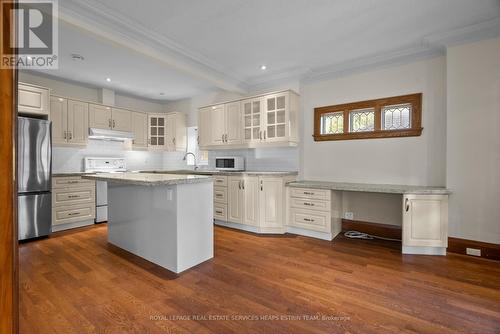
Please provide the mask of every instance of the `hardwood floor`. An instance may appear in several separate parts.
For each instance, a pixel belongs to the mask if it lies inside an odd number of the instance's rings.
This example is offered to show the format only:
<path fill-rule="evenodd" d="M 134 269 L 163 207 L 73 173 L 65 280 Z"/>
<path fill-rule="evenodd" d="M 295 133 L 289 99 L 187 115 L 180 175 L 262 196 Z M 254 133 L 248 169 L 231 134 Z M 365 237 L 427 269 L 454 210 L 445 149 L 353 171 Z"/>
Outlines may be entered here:
<path fill-rule="evenodd" d="M 47 239 L 27 243 L 20 245 L 20 333 L 335 333 L 500 333 L 500 263 L 453 254 L 443 257 L 400 255 L 400 244 L 381 241 L 349 240 L 339 236 L 334 243 L 297 236 L 260 236 L 219 227 L 215 228 L 215 258 L 178 276 L 107 243 L 105 224 L 77 231 L 65 232 Z M 280 316 L 297 318 L 281 320 Z"/>

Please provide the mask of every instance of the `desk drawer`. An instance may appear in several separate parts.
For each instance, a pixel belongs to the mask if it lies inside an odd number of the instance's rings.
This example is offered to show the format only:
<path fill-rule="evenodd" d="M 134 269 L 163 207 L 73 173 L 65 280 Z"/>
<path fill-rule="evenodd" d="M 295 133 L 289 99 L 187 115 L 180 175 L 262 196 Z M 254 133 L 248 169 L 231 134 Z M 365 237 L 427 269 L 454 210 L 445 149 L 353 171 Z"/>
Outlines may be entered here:
<path fill-rule="evenodd" d="M 216 186 L 227 187 L 228 177 L 226 176 L 214 176 L 214 186 Z"/>
<path fill-rule="evenodd" d="M 305 229 L 323 232 L 331 232 L 331 216 L 329 212 L 324 212 L 309 210 L 292 208 L 290 211 L 290 225 Z"/>
<path fill-rule="evenodd" d="M 73 187 L 92 186 L 95 186 L 95 181 L 86 179 L 83 179 L 79 176 L 73 176 L 71 177 L 53 177 L 52 180 L 52 188 L 54 189 L 58 188 Z"/>
<path fill-rule="evenodd" d="M 60 207 L 60 206 L 77 204 L 86 203 L 90 203 L 95 204 L 95 187 L 83 187 L 74 189 L 70 188 L 58 188 L 54 189 L 52 195 L 53 199 L 52 204 L 53 207 Z"/>
<path fill-rule="evenodd" d="M 317 211 L 325 211 L 330 212 L 331 210 L 331 202 L 329 201 L 318 200 L 305 198 L 299 198 L 291 197 L 290 200 L 290 206 L 293 208 L 303 209 Z"/>
<path fill-rule="evenodd" d="M 227 221 L 227 205 L 225 204 L 214 203 L 214 219 L 225 221 Z"/>
<path fill-rule="evenodd" d="M 227 204 L 227 188 L 223 187 L 215 186 L 214 189 L 214 202 L 223 204 Z"/>
<path fill-rule="evenodd" d="M 52 208 L 52 225 L 58 225 L 88 220 L 93 220 L 95 217 L 95 203 L 90 203 L 86 204 L 74 205 Z"/>
<path fill-rule="evenodd" d="M 297 188 L 291 187 L 290 192 L 291 197 L 294 197 L 312 199 L 323 200 L 330 201 L 331 197 L 331 190 L 317 189 L 301 188 Z"/>

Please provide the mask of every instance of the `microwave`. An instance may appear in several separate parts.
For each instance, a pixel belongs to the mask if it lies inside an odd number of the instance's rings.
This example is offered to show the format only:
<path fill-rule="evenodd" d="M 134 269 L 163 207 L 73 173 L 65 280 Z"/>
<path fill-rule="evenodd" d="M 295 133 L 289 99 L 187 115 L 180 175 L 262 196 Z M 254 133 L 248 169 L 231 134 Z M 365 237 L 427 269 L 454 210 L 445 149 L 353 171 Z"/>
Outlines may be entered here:
<path fill-rule="evenodd" d="M 244 157 L 216 157 L 215 160 L 215 166 L 216 170 L 233 171 L 244 171 L 245 169 Z"/>

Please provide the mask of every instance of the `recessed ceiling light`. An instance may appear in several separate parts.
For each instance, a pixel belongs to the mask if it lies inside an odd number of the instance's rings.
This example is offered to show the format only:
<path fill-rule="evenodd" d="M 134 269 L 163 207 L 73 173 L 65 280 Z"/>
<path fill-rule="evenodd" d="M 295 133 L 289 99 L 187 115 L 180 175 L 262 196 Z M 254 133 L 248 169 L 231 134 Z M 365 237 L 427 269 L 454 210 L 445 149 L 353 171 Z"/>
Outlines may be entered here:
<path fill-rule="evenodd" d="M 75 61 L 83 61 L 84 59 L 84 57 L 83 56 L 79 54 L 73 53 L 72 55 L 71 53 L 71 58 Z"/>
<path fill-rule="evenodd" d="M 260 69 L 262 70 L 266 70 L 267 68 L 267 66 L 265 65 L 261 65 Z"/>
<path fill-rule="evenodd" d="M 27 56 L 28 61 L 29 60 L 32 60 L 32 57 L 31 56 Z"/>
<path fill-rule="evenodd" d="M 164 96 L 166 94 L 162 92 L 159 93 L 160 96 Z"/>
<path fill-rule="evenodd" d="M 111 78 L 107 77 L 109 78 L 106 78 L 107 83 L 108 82 L 111 82 Z"/>

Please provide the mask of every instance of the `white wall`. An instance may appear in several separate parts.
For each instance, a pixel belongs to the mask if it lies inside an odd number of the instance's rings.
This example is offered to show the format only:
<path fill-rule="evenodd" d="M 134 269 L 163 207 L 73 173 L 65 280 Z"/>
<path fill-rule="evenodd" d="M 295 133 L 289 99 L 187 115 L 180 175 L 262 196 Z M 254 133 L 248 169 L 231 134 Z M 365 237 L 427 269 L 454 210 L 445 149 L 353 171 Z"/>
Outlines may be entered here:
<path fill-rule="evenodd" d="M 337 181 L 440 186 L 445 186 L 446 150 L 445 146 L 446 116 L 445 77 L 446 64 L 444 56 L 435 58 L 330 80 L 311 83 L 303 85 L 301 91 L 301 98 L 303 117 L 302 147 L 301 154 L 301 174 L 304 179 Z M 324 106 L 421 92 L 423 95 L 422 117 L 424 130 L 420 137 L 314 142 L 312 137 L 314 108 Z"/>
<path fill-rule="evenodd" d="M 500 130 L 500 37 L 475 43 L 452 47 L 447 49 L 447 103 L 448 107 L 447 128 L 447 185 L 453 192 L 450 197 L 449 208 L 449 232 L 451 236 L 500 244 Z"/>

